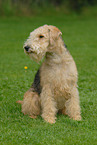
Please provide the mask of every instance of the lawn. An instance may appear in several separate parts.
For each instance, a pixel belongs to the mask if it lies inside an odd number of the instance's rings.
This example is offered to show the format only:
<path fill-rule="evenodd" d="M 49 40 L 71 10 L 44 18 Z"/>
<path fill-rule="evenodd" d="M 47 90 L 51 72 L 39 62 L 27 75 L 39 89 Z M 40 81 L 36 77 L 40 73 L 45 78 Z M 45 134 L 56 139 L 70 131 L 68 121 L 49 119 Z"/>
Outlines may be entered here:
<path fill-rule="evenodd" d="M 0 145 L 20 145 L 24 144 L 29 145 L 88 145 L 92 144 L 93 145 L 97 145 L 97 17 L 88 17 L 72 15 L 73 16 L 66 16 L 63 15 L 59 16 L 44 16 L 28 18 L 21 17 L 15 18 L 0 18 L 0 105 L 1 109 L 0 113 L 1 117 L 0 116 L 1 124 L 0 122 L 1 127 L 0 140 L 1 138 Z M 62 32 L 64 41 L 68 49 L 72 55 L 77 65 L 78 70 L 79 74 L 79 79 L 78 84 L 79 88 L 80 100 L 82 116 L 83 120 L 79 122 L 71 120 L 66 116 L 61 115 L 57 115 L 57 119 L 56 123 L 52 125 L 45 123 L 41 117 L 33 120 L 27 116 L 24 116 L 21 112 L 21 106 L 18 104 L 16 104 L 16 101 L 22 99 L 24 94 L 28 89 L 32 83 L 36 72 L 40 64 L 32 61 L 24 54 L 23 49 L 23 44 L 32 30 L 44 24 L 51 24 L 57 26 Z M 28 68 L 25 72 L 24 68 L 26 65 Z"/>

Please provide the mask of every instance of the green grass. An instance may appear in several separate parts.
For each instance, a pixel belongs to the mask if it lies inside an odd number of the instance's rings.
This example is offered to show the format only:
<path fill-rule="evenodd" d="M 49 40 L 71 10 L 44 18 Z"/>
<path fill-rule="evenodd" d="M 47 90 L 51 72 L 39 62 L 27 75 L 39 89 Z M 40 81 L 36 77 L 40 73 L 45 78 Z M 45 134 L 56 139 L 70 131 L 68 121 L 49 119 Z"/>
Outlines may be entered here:
<path fill-rule="evenodd" d="M 0 116 L 1 121 L 0 126 L 1 124 L 1 131 L 0 136 L 1 140 L 0 144 L 3 145 L 36 145 L 91 145 L 89 144 L 96 145 L 97 143 L 97 17 L 89 17 L 91 18 L 80 16 L 65 16 L 62 15 L 53 17 L 48 16 L 27 18 L 0 18 L 0 105 L 1 109 L 0 113 L 1 117 Z M 82 116 L 83 120 L 79 122 L 71 120 L 67 117 L 62 115 L 57 115 L 57 119 L 56 123 L 52 125 L 45 123 L 41 117 L 33 120 L 27 116 L 24 116 L 21 112 L 21 106 L 18 104 L 16 104 L 16 101 L 23 98 L 23 94 L 27 91 L 33 81 L 35 74 L 37 70 L 40 65 L 32 61 L 24 54 L 22 46 L 31 31 L 36 28 L 44 24 L 49 24 L 56 25 L 62 31 L 63 35 L 64 42 L 65 42 L 77 65 L 78 70 L 79 74 L 79 79 L 78 83 L 79 87 L 80 99 L 82 112 Z M 24 66 L 28 66 L 27 72 L 24 70 Z"/>

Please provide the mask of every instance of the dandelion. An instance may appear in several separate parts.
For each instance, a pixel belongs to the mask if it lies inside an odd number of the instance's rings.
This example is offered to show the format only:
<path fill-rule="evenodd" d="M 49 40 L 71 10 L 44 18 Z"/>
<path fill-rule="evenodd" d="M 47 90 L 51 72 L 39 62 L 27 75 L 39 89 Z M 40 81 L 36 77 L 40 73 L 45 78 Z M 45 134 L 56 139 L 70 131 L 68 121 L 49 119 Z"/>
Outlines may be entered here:
<path fill-rule="evenodd" d="M 26 66 L 23 68 L 26 70 L 29 68 Z"/>

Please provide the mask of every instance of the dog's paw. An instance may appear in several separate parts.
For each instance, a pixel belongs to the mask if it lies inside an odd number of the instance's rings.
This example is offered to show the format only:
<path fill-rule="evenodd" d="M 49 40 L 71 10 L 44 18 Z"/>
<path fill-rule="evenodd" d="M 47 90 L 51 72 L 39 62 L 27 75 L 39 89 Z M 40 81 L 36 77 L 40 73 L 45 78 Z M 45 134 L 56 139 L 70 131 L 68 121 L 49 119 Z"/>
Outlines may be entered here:
<path fill-rule="evenodd" d="M 38 117 L 36 116 L 33 115 L 29 116 L 30 118 L 35 119 Z"/>
<path fill-rule="evenodd" d="M 52 118 L 54 117 L 43 117 L 43 119 L 47 122 L 51 124 L 54 124 L 56 121 L 56 117 Z"/>
<path fill-rule="evenodd" d="M 81 121 L 82 119 L 80 115 L 78 115 L 72 118 L 74 119 L 72 120 Z"/>
<path fill-rule="evenodd" d="M 51 124 L 54 124 L 56 121 L 53 119 L 45 119 L 45 121 Z"/>

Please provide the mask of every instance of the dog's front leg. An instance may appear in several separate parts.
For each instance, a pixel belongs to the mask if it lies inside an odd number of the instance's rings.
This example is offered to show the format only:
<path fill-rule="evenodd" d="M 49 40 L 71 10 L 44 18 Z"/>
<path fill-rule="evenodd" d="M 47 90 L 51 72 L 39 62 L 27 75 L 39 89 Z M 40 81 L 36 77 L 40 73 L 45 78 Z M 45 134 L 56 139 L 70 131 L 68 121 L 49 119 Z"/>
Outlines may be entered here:
<path fill-rule="evenodd" d="M 55 118 L 56 120 L 55 114 L 56 116 L 57 110 L 56 103 L 53 97 L 53 95 L 51 89 L 49 85 L 45 85 L 43 88 L 40 97 L 41 95 L 41 100 L 42 114 L 42 118 L 47 122 L 52 123 L 50 124 L 55 123 Z"/>

